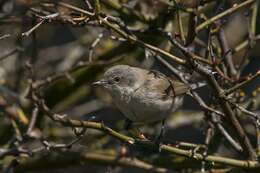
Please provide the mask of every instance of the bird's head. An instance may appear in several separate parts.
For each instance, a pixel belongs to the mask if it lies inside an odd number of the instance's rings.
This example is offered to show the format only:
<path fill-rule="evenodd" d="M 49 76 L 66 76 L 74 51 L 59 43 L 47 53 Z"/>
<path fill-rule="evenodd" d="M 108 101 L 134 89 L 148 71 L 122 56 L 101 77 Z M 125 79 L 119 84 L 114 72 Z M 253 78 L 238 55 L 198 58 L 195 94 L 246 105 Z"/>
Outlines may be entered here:
<path fill-rule="evenodd" d="M 93 85 L 96 85 L 101 86 L 108 90 L 112 95 L 117 94 L 119 94 L 123 92 L 128 92 L 132 91 L 135 87 L 135 86 L 138 81 L 138 73 L 134 68 L 127 65 L 116 65 L 106 70 L 103 76 L 100 80 L 93 83 Z"/>

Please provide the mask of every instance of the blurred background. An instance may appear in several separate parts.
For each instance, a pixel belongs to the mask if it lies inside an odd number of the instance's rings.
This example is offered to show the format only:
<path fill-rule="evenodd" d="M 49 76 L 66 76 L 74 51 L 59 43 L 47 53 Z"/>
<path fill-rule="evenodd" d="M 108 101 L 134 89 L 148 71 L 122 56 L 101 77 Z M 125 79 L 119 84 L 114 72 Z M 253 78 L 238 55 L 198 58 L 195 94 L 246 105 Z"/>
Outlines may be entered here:
<path fill-rule="evenodd" d="M 24 136 L 28 129 L 28 125 L 35 109 L 33 103 L 24 97 L 28 94 L 30 71 L 26 66 L 29 61 L 32 65 L 34 79 L 43 81 L 52 76 L 61 76 L 61 77 L 43 86 L 40 91 L 46 103 L 52 111 L 62 114 L 66 114 L 69 118 L 102 122 L 114 129 L 123 133 L 128 134 L 123 128 L 124 117 L 114 105 L 109 95 L 104 89 L 92 87 L 91 83 L 99 79 L 107 68 L 116 64 L 124 64 L 161 71 L 168 76 L 175 77 L 162 63 L 158 58 L 150 55 L 148 50 L 130 43 L 94 20 L 85 16 L 78 11 L 59 4 L 61 2 L 93 12 L 95 7 L 94 1 L 75 0 L 54 1 L 28 0 L 0 0 L 0 7 L 0 145 L 1 151 L 17 146 L 28 149 L 38 148 L 42 146 L 41 141 L 45 140 L 54 144 L 68 144 L 76 138 L 71 128 L 62 126 L 40 113 L 37 117 L 34 128 L 30 131 L 29 138 Z M 156 32 L 157 28 L 171 33 L 191 50 L 198 55 L 205 57 L 209 32 L 206 28 L 200 31 L 194 36 L 189 29 L 197 26 L 205 20 L 214 16 L 242 2 L 234 0 L 228 1 L 203 0 L 199 1 L 189 0 L 178 1 L 158 0 L 100 0 L 100 12 L 112 17 L 116 17 L 129 32 L 145 42 L 167 51 L 179 57 L 184 58 L 181 52 L 164 37 Z M 83 139 L 69 148 L 44 150 L 37 152 L 31 156 L 26 153 L 17 156 L 0 157 L 0 167 L 7 172 L 115 172 L 146 172 L 142 169 L 126 166 L 119 166 L 115 164 L 84 157 L 84 153 L 96 153 L 104 155 L 115 156 L 122 150 L 122 144 L 118 141 L 97 131 L 88 129 Z M 259 72 L 260 38 L 259 34 L 260 27 L 259 10 L 253 10 L 258 9 L 259 3 L 255 2 L 224 17 L 212 24 L 212 30 L 222 30 L 225 34 L 228 47 L 234 63 L 242 77 Z M 189 96 L 185 96 L 184 105 L 176 112 L 172 113 L 166 123 L 166 132 L 164 140 L 168 142 L 180 141 L 189 143 L 204 144 L 206 130 L 208 126 L 205 120 L 204 112 L 196 101 Z M 148 157 L 144 152 L 133 152 L 134 157 L 141 158 L 152 164 L 156 163 L 171 168 L 176 172 L 200 172 L 202 167 L 200 163 L 176 157 L 173 165 L 167 164 L 167 155 L 164 160 L 159 160 L 158 154 L 150 153 Z M 218 155 L 241 158 L 240 156 L 217 131 L 209 151 Z M 259 86 L 259 78 L 245 86 L 241 97 L 246 98 L 252 97 L 252 93 L 256 91 Z M 204 80 L 201 76 L 179 66 L 175 62 L 167 61 L 173 66 L 188 75 L 192 75 L 191 81 L 195 82 Z M 250 118 L 242 117 L 247 131 L 253 144 L 257 145 L 254 136 L 254 127 Z M 213 90 L 207 86 L 198 90 L 199 95 L 203 98 L 205 102 L 210 104 Z M 219 59 L 224 56 L 219 45 L 218 31 L 210 38 Z M 143 126 L 140 130 L 149 136 L 153 136 L 159 133 L 160 127 L 158 124 L 157 128 L 150 126 Z M 223 172 L 238 171 L 229 169 L 224 167 Z M 181 20 L 183 28 L 178 27 Z M 256 21 L 251 20 L 255 14 Z M 192 9 L 197 13 L 189 13 Z M 191 42 L 188 37 L 194 37 Z M 50 16 L 45 20 L 43 16 Z M 17 166 L 13 166 L 15 160 Z M 259 111 L 259 107 L 254 108 Z"/>

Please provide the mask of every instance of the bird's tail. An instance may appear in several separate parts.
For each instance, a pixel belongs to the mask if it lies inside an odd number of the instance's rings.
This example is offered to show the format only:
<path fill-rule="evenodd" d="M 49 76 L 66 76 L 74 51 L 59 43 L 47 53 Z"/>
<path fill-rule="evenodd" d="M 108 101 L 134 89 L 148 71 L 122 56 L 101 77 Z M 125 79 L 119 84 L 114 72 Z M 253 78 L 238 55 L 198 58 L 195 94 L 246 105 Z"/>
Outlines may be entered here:
<path fill-rule="evenodd" d="M 191 89 L 194 90 L 198 88 L 204 87 L 206 84 L 206 82 L 197 82 L 199 83 L 194 83 L 190 85 Z"/>

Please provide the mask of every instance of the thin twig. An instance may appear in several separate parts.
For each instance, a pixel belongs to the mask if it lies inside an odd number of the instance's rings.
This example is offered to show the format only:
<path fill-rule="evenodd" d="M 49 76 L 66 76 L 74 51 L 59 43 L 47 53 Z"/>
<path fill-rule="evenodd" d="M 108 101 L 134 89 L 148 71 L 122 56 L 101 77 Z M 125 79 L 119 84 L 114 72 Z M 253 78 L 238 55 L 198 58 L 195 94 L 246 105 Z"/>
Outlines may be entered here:
<path fill-rule="evenodd" d="M 89 49 L 89 58 L 88 58 L 90 63 L 91 62 L 92 62 L 93 57 L 93 53 L 95 48 L 101 40 L 103 38 L 104 34 L 102 33 L 101 32 L 95 40 L 94 40 Z"/>
<path fill-rule="evenodd" d="M 42 25 L 45 20 L 42 20 L 33 27 L 29 30 L 25 32 L 24 32 L 20 35 L 27 37 L 34 31 L 39 27 L 41 26 L 41 23 Z"/>
<path fill-rule="evenodd" d="M 30 136 L 31 133 L 35 125 L 38 114 L 39 111 L 37 107 L 36 106 L 33 110 L 31 119 L 30 120 L 26 134 Z"/>
<path fill-rule="evenodd" d="M 1 36 L 0 35 L 0 40 L 11 37 L 11 34 L 5 34 Z"/>
<path fill-rule="evenodd" d="M 182 19 L 181 14 L 181 13 L 178 9 L 176 13 L 177 17 L 178 25 L 181 38 L 183 44 L 186 44 L 184 32 Z"/>
<path fill-rule="evenodd" d="M 103 60 L 98 61 L 94 62 L 96 61 L 91 62 L 87 61 L 81 61 L 79 62 L 74 66 L 68 70 L 60 73 L 54 74 L 49 76 L 44 79 L 40 80 L 37 80 L 33 85 L 34 88 L 39 88 L 43 87 L 48 84 L 68 76 L 69 75 L 75 71 L 81 68 L 83 68 L 89 66 L 97 66 L 108 65 L 114 63 L 123 59 L 124 57 L 125 56 L 121 56 L 119 57 L 118 57 L 108 61 L 101 61 Z"/>
<path fill-rule="evenodd" d="M 43 24 L 46 20 L 55 18 L 60 15 L 58 14 L 60 13 L 56 13 L 52 14 L 44 16 L 39 16 L 40 20 L 41 19 L 39 23 L 38 23 L 29 30 L 25 32 L 24 32 L 20 35 L 27 37 L 38 28 Z"/>
<path fill-rule="evenodd" d="M 0 57 L 0 61 L 1 61 L 7 58 L 20 51 L 24 51 L 22 50 L 24 49 L 17 47 L 15 48 L 6 54 Z"/>
<path fill-rule="evenodd" d="M 254 0 L 248 0 L 246 1 L 245 1 L 239 4 L 240 5 L 235 5 L 231 8 L 207 20 L 198 26 L 196 27 L 196 31 L 197 33 L 209 25 L 213 23 L 218 20 L 227 15 L 229 15 L 235 12 L 241 8 L 245 7 L 253 3 L 254 2 L 256 1 Z"/>
<path fill-rule="evenodd" d="M 44 101 L 40 101 L 39 106 L 42 111 L 43 111 L 53 120 L 60 123 L 65 126 L 74 127 L 81 127 L 90 128 L 102 131 L 107 134 L 123 142 L 125 142 L 130 145 L 141 145 L 145 146 L 149 148 L 152 147 L 156 147 L 155 144 L 145 141 L 143 142 L 117 132 L 101 123 L 92 122 L 69 119 L 67 117 L 59 116 L 61 115 L 51 113 L 49 109 L 47 107 L 43 102 Z M 226 157 L 214 156 L 209 155 L 205 158 L 202 154 L 194 153 L 190 151 L 185 150 L 174 147 L 167 145 L 161 145 L 159 151 L 168 153 L 175 154 L 198 160 L 204 160 L 209 162 L 213 162 L 227 165 L 246 168 L 255 168 L 260 166 L 259 162 L 253 161 L 246 161 L 227 158 Z"/>
<path fill-rule="evenodd" d="M 224 29 L 222 27 L 219 31 L 218 37 L 220 42 L 220 45 L 222 49 L 222 55 L 224 59 L 224 61 L 228 67 L 229 73 L 230 75 L 229 76 L 233 77 L 237 77 L 239 76 L 235 76 L 238 74 L 233 62 L 233 59 L 231 49 L 229 47 L 226 36 L 225 35 Z"/>
<path fill-rule="evenodd" d="M 231 88 L 226 90 L 221 93 L 223 95 L 228 95 L 232 93 L 246 85 L 252 81 L 256 79 L 260 76 L 260 70 L 255 74 L 253 75 L 248 77 L 247 80 L 244 81 L 238 84 Z"/>
<path fill-rule="evenodd" d="M 127 167 L 136 168 L 147 171 L 157 173 L 170 173 L 171 171 L 165 168 L 158 167 L 135 158 L 128 158 L 124 157 L 118 158 L 117 156 L 113 155 L 106 155 L 102 154 L 92 153 L 87 152 L 87 153 L 81 155 L 81 158 L 84 162 L 84 160 L 97 161 L 98 163 L 105 164 L 113 165 L 118 166 L 122 166 Z"/>

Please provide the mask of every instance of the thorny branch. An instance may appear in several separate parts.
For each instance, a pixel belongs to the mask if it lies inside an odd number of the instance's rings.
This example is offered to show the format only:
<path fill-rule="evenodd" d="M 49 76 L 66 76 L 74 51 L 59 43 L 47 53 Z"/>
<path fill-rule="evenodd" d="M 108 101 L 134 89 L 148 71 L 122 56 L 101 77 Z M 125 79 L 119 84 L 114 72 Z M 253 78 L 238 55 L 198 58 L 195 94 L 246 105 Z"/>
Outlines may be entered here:
<path fill-rule="evenodd" d="M 148 141 L 144 141 L 133 138 L 117 132 L 103 124 L 104 123 L 99 123 L 88 121 L 83 121 L 70 119 L 65 116 L 61 115 L 51 112 L 42 99 L 38 98 L 33 88 L 30 92 L 30 96 L 31 98 L 46 115 L 54 121 L 60 123 L 65 126 L 74 127 L 78 127 L 91 128 L 102 131 L 107 134 L 123 142 L 125 142 L 129 145 L 132 145 L 143 146 L 146 148 L 154 148 L 154 149 L 158 146 L 152 142 Z M 169 145 L 165 145 L 163 144 L 159 146 L 159 151 L 162 153 L 168 153 L 175 154 L 187 157 L 198 160 L 205 160 L 209 162 L 222 163 L 227 164 L 231 166 L 235 166 L 249 168 L 254 168 L 259 166 L 257 162 L 253 161 L 244 161 L 231 159 L 223 157 L 213 156 L 207 155 L 209 156 L 204 157 L 202 154 L 194 153 L 192 151 L 180 149 L 176 147 L 173 147 Z"/>
<path fill-rule="evenodd" d="M 259 79 L 260 70 L 245 77 L 241 77 L 242 67 L 248 63 L 236 64 L 234 57 L 236 52 L 253 49 L 260 37 L 256 30 L 259 1 L 253 0 L 247 0 L 237 4 L 232 4 L 218 14 L 208 17 L 202 9 L 212 2 L 218 4 L 214 1 L 202 1 L 192 5 L 178 2 L 170 3 L 161 2 L 164 8 L 175 12 L 177 22 L 171 23 L 172 19 L 171 13 L 160 14 L 153 19 L 146 18 L 138 8 L 142 8 L 142 5 L 138 6 L 138 2 L 122 4 L 112 1 L 86 1 L 83 8 L 64 2 L 41 2 L 28 5 L 28 13 L 24 15 L 26 19 L 14 18 L 1 19 L 0 24 L 25 22 L 23 20 L 34 21 L 32 27 L 26 31 L 19 34 L 19 38 L 23 40 L 33 37 L 32 44 L 36 44 L 37 37 L 36 32 L 48 24 L 61 24 L 75 27 L 91 27 L 98 30 L 98 35 L 89 43 L 88 60 L 84 54 L 74 61 L 70 67 L 60 72 L 56 71 L 41 79 L 37 78 L 36 65 L 27 63 L 27 68 L 29 72 L 27 92 L 27 100 L 25 105 L 18 93 L 14 98 L 12 93 L 20 92 L 1 88 L 0 97 L 0 106 L 1 110 L 8 120 L 14 132 L 4 146 L 0 148 L 0 158 L 4 159 L 10 156 L 15 158 L 4 168 L 4 172 L 9 172 L 17 168 L 19 157 L 32 157 L 45 151 L 56 150 L 68 150 L 77 145 L 84 135 L 87 129 L 95 129 L 120 141 L 130 148 L 146 150 L 152 153 L 157 153 L 162 160 L 165 154 L 173 156 L 177 155 L 202 162 L 201 170 L 209 169 L 205 166 L 214 167 L 214 164 L 244 168 L 256 169 L 260 166 L 258 161 L 260 144 L 260 117 L 259 112 L 243 106 L 243 103 L 253 98 L 239 98 L 239 93 L 245 87 Z M 124 59 L 122 55 L 130 46 L 143 48 L 147 54 L 146 59 L 156 59 L 174 74 L 178 79 L 187 84 L 193 83 L 192 74 L 196 72 L 203 78 L 211 90 L 213 97 L 210 101 L 205 101 L 195 90 L 187 93 L 199 104 L 205 116 L 208 127 L 205 142 L 206 148 L 203 153 L 199 153 L 201 145 L 197 144 L 181 142 L 177 145 L 163 143 L 158 146 L 151 141 L 143 140 L 124 134 L 105 125 L 103 121 L 99 122 L 86 121 L 70 118 L 75 116 L 68 114 L 56 113 L 54 105 L 50 106 L 44 96 L 45 89 L 61 79 L 66 78 L 74 82 L 78 80 L 72 78 L 73 74 L 83 69 L 95 67 L 100 69 L 126 59 L 132 59 L 132 55 Z M 142 158 L 130 159 L 126 157 L 122 157 L 103 155 L 93 152 L 87 152 L 81 155 L 83 159 L 101 162 L 110 165 L 138 168 L 142 170 L 158 172 L 170 172 L 166 164 L 156 165 Z M 235 47 L 231 47 L 228 42 L 228 37 L 223 26 L 230 15 L 250 8 L 252 12 L 250 19 L 250 24 L 247 38 Z M 39 125 L 40 120 L 45 119 L 46 114 L 51 120 L 60 124 L 64 127 L 70 127 L 74 130 L 76 138 L 69 142 L 57 144 L 42 137 L 43 131 Z M 212 131 L 218 130 L 221 134 L 237 152 L 243 152 L 243 160 L 221 156 L 217 156 L 217 153 L 210 153 L 210 144 L 214 136 Z M 257 147 L 251 141 L 241 118 L 240 113 L 254 119 L 256 133 Z M 100 60 L 94 56 L 100 56 L 99 49 L 107 39 L 103 31 L 109 31 L 109 39 L 114 41 L 107 49 L 113 47 L 115 51 L 107 51 Z M 17 46 L 9 52 L 0 56 L 0 61 L 8 61 L 8 57 L 18 54 L 21 58 L 27 50 Z M 27 148 L 23 146 L 30 139 L 41 143 L 40 147 L 34 148 Z M 103 5 L 119 13 L 117 17 L 102 10 Z M 15 36 L 11 34 L 1 34 L 0 40 L 5 41 Z M 208 37 L 205 41 L 200 35 L 205 29 Z M 186 12 L 190 18 L 188 24 L 185 28 Z M 32 58 L 37 59 L 38 52 L 35 48 Z M 177 26 L 178 33 L 173 28 L 169 31 L 170 24 Z M 117 50 L 113 44 L 116 42 L 122 42 Z M 197 51 L 198 47 L 202 47 L 204 54 Z M 217 43 L 213 41 L 215 35 L 218 39 Z M 77 133 L 77 128 L 84 129 Z M 161 39 L 152 39 L 156 37 Z M 135 23 L 139 24 L 134 27 Z"/>

